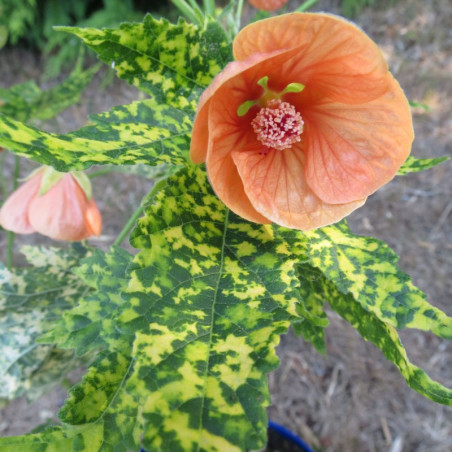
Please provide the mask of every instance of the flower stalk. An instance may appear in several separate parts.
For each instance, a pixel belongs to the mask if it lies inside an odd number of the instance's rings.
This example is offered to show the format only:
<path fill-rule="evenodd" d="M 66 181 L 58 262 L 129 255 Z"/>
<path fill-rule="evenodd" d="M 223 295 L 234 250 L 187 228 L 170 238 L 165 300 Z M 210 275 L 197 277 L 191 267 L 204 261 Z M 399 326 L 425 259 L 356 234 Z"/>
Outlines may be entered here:
<path fill-rule="evenodd" d="M 11 269 L 13 260 L 13 251 L 14 245 L 15 233 L 11 231 L 7 231 L 7 236 L 6 261 L 6 267 Z M 14 157 L 13 184 L 13 191 L 17 189 L 18 185 L 18 182 L 20 174 L 20 157 L 16 155 Z"/>
<path fill-rule="evenodd" d="M 318 0 L 307 0 L 294 11 L 299 12 L 304 12 L 306 11 L 316 4 Z"/>

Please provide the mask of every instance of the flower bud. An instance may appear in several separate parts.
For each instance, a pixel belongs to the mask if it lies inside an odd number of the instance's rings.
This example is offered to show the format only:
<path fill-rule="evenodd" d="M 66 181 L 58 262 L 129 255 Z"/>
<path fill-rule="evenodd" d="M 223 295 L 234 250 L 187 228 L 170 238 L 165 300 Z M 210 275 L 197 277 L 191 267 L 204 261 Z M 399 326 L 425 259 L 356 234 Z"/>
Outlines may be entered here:
<path fill-rule="evenodd" d="M 90 193 L 91 187 L 88 179 L 82 177 L 80 173 L 60 173 L 49 167 L 43 167 L 31 174 L 27 181 L 14 192 L 6 201 L 0 210 L 0 225 L 5 229 L 21 234 L 27 234 L 36 232 L 54 239 L 70 241 L 76 241 L 85 239 L 93 235 L 100 235 L 102 227 L 102 219 L 96 203 Z M 83 187 L 79 180 L 84 180 Z"/>

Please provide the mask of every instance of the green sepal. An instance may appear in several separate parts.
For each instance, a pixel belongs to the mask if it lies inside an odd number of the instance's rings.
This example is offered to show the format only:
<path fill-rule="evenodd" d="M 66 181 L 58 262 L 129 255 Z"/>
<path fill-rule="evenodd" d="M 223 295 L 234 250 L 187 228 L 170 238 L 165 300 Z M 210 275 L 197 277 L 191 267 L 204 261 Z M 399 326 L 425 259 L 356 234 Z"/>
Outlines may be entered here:
<path fill-rule="evenodd" d="M 82 189 L 86 196 L 89 202 L 92 198 L 92 185 L 90 180 L 88 176 L 82 171 L 75 171 L 70 174 L 75 178 L 79 185 Z"/>
<path fill-rule="evenodd" d="M 55 170 L 51 167 L 46 166 L 44 170 L 42 176 L 40 189 L 38 195 L 41 196 L 48 192 L 55 185 L 64 177 L 66 173 L 60 172 Z"/>
<path fill-rule="evenodd" d="M 450 159 L 446 156 L 437 158 L 416 158 L 410 155 L 407 159 L 399 169 L 396 175 L 404 175 L 415 172 L 419 172 L 427 170 L 440 164 Z"/>

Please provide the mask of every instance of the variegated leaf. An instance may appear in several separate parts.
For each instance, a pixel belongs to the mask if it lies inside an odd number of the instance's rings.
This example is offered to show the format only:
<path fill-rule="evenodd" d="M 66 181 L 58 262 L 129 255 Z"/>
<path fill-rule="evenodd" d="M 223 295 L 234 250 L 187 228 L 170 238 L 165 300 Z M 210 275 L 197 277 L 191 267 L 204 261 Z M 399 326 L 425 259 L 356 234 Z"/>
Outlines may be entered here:
<path fill-rule="evenodd" d="M 123 164 L 134 165 L 140 163 L 151 165 L 166 163 L 182 166 L 186 161 L 190 140 L 192 124 L 187 115 L 181 111 L 167 105 L 157 104 L 155 99 L 148 99 L 125 106 L 114 107 L 110 112 L 92 116 L 91 120 L 96 123 L 65 135 L 58 135 L 42 131 L 1 115 L 0 116 L 0 144 L 14 152 L 32 159 L 42 164 L 49 165 L 60 171 L 79 170 L 87 168 L 94 164 L 99 165 L 109 164 L 118 165 Z"/>
<path fill-rule="evenodd" d="M 180 19 L 179 24 L 172 24 L 164 19 L 157 20 L 148 14 L 142 23 L 125 23 L 115 29 L 105 29 L 60 27 L 59 30 L 70 32 L 79 37 L 98 54 L 100 59 L 114 67 L 118 76 L 154 97 L 158 103 L 170 105 L 194 113 L 201 93 L 214 77 L 232 58 L 231 46 L 222 27 L 217 22 L 207 21 L 203 30 Z"/>
<path fill-rule="evenodd" d="M 412 364 L 409 360 L 395 328 L 378 318 L 375 314 L 364 309 L 351 294 L 344 294 L 339 291 L 332 282 L 325 278 L 321 271 L 305 264 L 299 267 L 301 286 L 306 282 L 314 289 L 317 297 L 329 303 L 332 308 L 355 328 L 356 328 L 363 338 L 372 342 L 382 351 L 386 358 L 394 363 L 411 388 L 434 401 L 446 405 L 452 405 L 452 390 L 445 387 L 439 383 L 431 380 L 423 370 Z"/>
<path fill-rule="evenodd" d="M 77 426 L 53 427 L 48 429 L 41 433 L 32 434 L 21 436 L 0 438 L 0 450 L 3 452 L 16 452 L 20 450 L 27 452 L 111 452 L 114 445 L 103 444 L 103 423 L 98 423 L 85 426 Z"/>
<path fill-rule="evenodd" d="M 408 275 L 402 272 L 397 266 L 398 256 L 385 243 L 373 238 L 358 236 L 354 235 L 344 221 L 333 225 L 304 233 L 303 243 L 307 238 L 307 256 L 311 265 L 321 270 L 337 287 L 339 291 L 345 294 L 350 293 L 354 298 L 367 311 L 371 312 L 380 320 L 399 329 L 406 327 L 429 331 L 441 337 L 448 339 L 452 339 L 452 319 L 439 309 L 429 304 L 426 300 L 425 294 L 413 285 Z"/>
<path fill-rule="evenodd" d="M 126 270 L 131 260 L 131 255 L 123 249 L 114 247 L 109 253 L 94 249 L 92 255 L 80 261 L 79 266 L 74 269 L 73 273 L 81 278 L 87 285 L 95 290 L 88 296 L 80 300 L 77 306 L 70 310 L 66 311 L 49 332 L 40 338 L 38 342 L 47 343 L 54 343 L 63 348 L 74 348 L 78 355 L 97 349 L 107 348 L 110 350 L 123 348 L 121 336 L 116 329 L 116 322 L 121 310 L 124 301 L 121 297 L 121 293 L 127 286 Z M 126 345 L 130 341 L 126 340 Z"/>
<path fill-rule="evenodd" d="M 133 235 L 133 245 L 143 248 L 130 266 L 130 280 L 116 330 L 123 340 L 128 339 L 132 349 L 128 359 L 123 351 L 106 350 L 90 368 L 83 382 L 71 391 L 71 397 L 61 411 L 62 421 L 75 424 L 103 423 L 105 441 L 125 450 L 136 450 L 141 445 L 148 450 L 187 451 L 238 451 L 261 446 L 265 443 L 267 422 L 265 408 L 269 401 L 266 379 L 266 373 L 274 369 L 278 361 L 274 349 L 279 341 L 279 335 L 287 330 L 291 320 L 297 318 L 298 279 L 294 267 L 295 260 L 284 241 L 277 239 L 271 226 L 262 226 L 246 222 L 229 212 L 213 193 L 202 168 L 189 167 L 171 178 L 166 186 L 154 196 Z"/>
<path fill-rule="evenodd" d="M 300 288 L 300 299 L 301 303 L 297 306 L 297 310 L 302 318 L 291 323 L 297 335 L 303 334 L 304 338 L 312 343 L 318 352 L 322 354 L 326 352 L 325 337 L 325 329 L 329 323 L 328 319 L 324 310 L 324 299 L 321 293 L 317 290 L 315 278 L 309 271 L 308 266 L 302 266 L 299 272 L 301 281 Z"/>
<path fill-rule="evenodd" d="M 407 159 L 399 169 L 397 175 L 405 175 L 414 172 L 419 172 L 427 170 L 440 164 L 450 159 L 446 155 L 445 157 L 433 158 L 416 158 L 410 155 Z"/>
<path fill-rule="evenodd" d="M 77 69 L 64 81 L 46 91 L 41 91 L 34 82 L 27 82 L 22 84 L 16 85 L 9 89 L 0 89 L 0 113 L 16 120 L 26 122 L 32 119 L 38 119 L 45 120 L 53 117 L 70 106 L 78 102 L 83 91 L 89 84 L 95 74 L 99 70 L 99 66 L 95 66 L 85 71 Z"/>
<path fill-rule="evenodd" d="M 47 331 L 66 309 L 70 309 L 87 290 L 86 285 L 76 276 L 71 273 L 71 269 L 88 251 L 82 247 L 74 247 L 66 251 L 53 248 L 27 247 L 23 250 L 34 266 L 10 270 L 0 264 L 0 341 L 2 352 L 0 356 L 0 398 L 11 399 L 26 393 L 29 398 L 36 397 L 49 386 L 55 384 L 80 362 L 75 359 L 72 351 L 59 350 L 53 346 L 36 344 L 36 337 Z"/>

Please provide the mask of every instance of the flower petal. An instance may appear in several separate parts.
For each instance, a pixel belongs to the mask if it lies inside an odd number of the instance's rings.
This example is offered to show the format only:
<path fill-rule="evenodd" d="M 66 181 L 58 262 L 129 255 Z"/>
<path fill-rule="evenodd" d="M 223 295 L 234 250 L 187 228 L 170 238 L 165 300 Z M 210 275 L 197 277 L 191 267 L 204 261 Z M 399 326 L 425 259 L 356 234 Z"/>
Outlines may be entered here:
<path fill-rule="evenodd" d="M 92 235 L 92 229 L 85 224 L 85 214 L 87 210 L 88 202 L 84 193 L 73 177 L 67 173 L 62 179 L 47 192 L 43 195 L 35 198 L 31 203 L 29 209 L 29 218 L 30 222 L 37 232 L 52 238 L 61 240 L 74 241 L 82 240 Z"/>
<path fill-rule="evenodd" d="M 28 211 L 30 204 L 37 195 L 40 188 L 43 171 L 37 172 L 13 193 L 6 201 L 0 210 L 0 224 L 4 229 L 21 234 L 29 234 L 36 231 L 30 223 L 28 215 Z"/>
<path fill-rule="evenodd" d="M 262 94 L 262 89 L 256 82 L 264 76 L 271 75 L 273 79 L 279 79 L 278 70 L 285 61 L 293 56 L 296 52 L 292 51 L 281 50 L 268 54 L 253 54 L 246 61 L 232 62 L 227 65 L 224 70 L 215 77 L 212 83 L 203 93 L 199 102 L 197 115 L 194 124 L 190 149 L 190 154 L 191 160 L 195 163 L 201 163 L 205 161 L 209 136 L 208 121 L 208 111 L 210 102 L 219 89 L 227 85 L 236 92 L 234 116 L 237 116 L 237 109 L 241 104 L 247 100 L 257 99 Z"/>
<path fill-rule="evenodd" d="M 303 114 L 305 125 L 304 135 L 306 154 L 306 167 L 305 176 L 311 189 L 326 203 L 340 204 L 367 197 L 394 177 L 398 169 L 409 154 L 414 136 L 409 105 L 401 88 L 389 73 L 390 88 L 383 96 L 371 102 L 361 105 L 348 105 L 336 103 L 326 103 L 313 107 Z"/>
<path fill-rule="evenodd" d="M 90 200 L 87 206 L 87 209 L 85 213 L 85 221 L 86 225 L 90 232 L 89 236 L 93 235 L 100 236 L 102 229 L 102 218 L 100 212 L 96 203 L 94 199 Z"/>
<path fill-rule="evenodd" d="M 244 130 L 230 123 L 225 123 L 212 128 L 209 138 L 209 150 L 206 163 L 208 170 L 209 179 L 216 194 L 233 212 L 248 220 L 257 223 L 271 223 L 268 219 L 256 211 L 245 192 L 242 181 L 235 165 L 231 157 L 230 150 L 243 147 L 251 140 L 256 141 L 253 135 L 250 136 L 249 130 Z M 215 117 L 219 112 L 218 108 L 215 110 L 209 109 L 209 124 L 216 121 Z"/>
<path fill-rule="evenodd" d="M 304 178 L 304 157 L 301 147 L 295 147 L 281 151 L 272 150 L 266 156 L 255 151 L 233 151 L 232 156 L 244 185 L 246 193 L 254 207 L 261 213 L 277 224 L 291 228 L 303 230 L 308 230 L 324 226 L 338 221 L 365 203 L 365 200 L 361 200 L 339 205 L 333 205 L 325 203 L 310 189 Z"/>
<path fill-rule="evenodd" d="M 249 3 L 256 8 L 259 9 L 267 11 L 273 11 L 280 8 L 287 3 L 288 0 L 249 0 Z"/>
<path fill-rule="evenodd" d="M 296 82 L 304 84 L 307 89 L 313 90 L 320 96 L 347 103 L 356 103 L 368 101 L 380 95 L 385 91 L 387 79 L 383 77 L 388 71 L 387 65 L 377 45 L 363 32 L 353 24 L 333 15 L 306 13 L 292 13 L 252 23 L 243 29 L 236 37 L 233 44 L 234 57 L 238 60 L 245 60 L 255 53 L 268 53 L 283 49 L 298 49 L 297 55 L 281 69 L 280 75 L 288 83 Z"/>
<path fill-rule="evenodd" d="M 203 93 L 198 104 L 198 111 L 195 119 L 194 124 L 190 149 L 190 156 L 192 161 L 197 164 L 204 162 L 206 158 L 208 138 L 208 108 L 210 99 L 221 86 L 227 81 L 267 57 L 267 55 L 258 55 L 254 54 L 247 61 L 236 61 L 228 63 L 224 69 L 214 78 L 212 82 Z"/>

